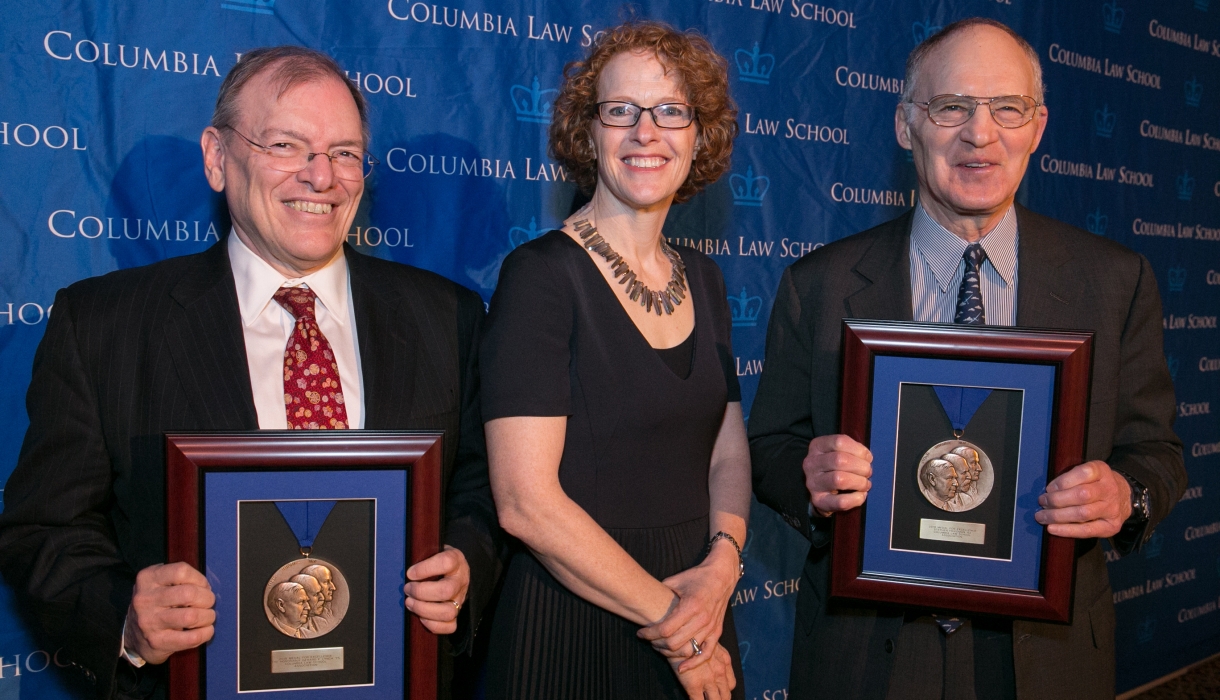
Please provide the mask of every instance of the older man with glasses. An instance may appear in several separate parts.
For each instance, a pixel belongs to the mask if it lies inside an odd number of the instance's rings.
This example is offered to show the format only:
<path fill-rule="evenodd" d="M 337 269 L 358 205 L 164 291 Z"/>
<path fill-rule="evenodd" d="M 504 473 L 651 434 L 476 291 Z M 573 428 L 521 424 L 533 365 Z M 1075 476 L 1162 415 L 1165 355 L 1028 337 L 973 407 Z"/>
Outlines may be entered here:
<path fill-rule="evenodd" d="M 466 646 L 494 584 L 502 544 L 490 495 L 479 412 L 476 350 L 484 306 L 477 294 L 429 272 L 359 254 L 344 244 L 375 159 L 368 154 L 367 109 L 362 96 L 332 59 L 314 50 L 284 46 L 247 52 L 227 76 L 201 141 L 206 179 L 227 201 L 233 231 L 205 252 L 78 282 L 61 291 L 36 358 L 28 396 L 30 423 L 0 519 L 0 568 L 47 649 L 62 649 L 102 698 L 165 696 L 163 662 L 175 652 L 199 646 L 213 637 L 214 596 L 203 573 L 166 559 L 163 433 L 173 431 L 280 429 L 444 430 L 444 481 L 449 487 L 446 549 L 408 569 L 405 604 L 433 633 L 449 634 L 465 623 L 459 647 Z"/>
<path fill-rule="evenodd" d="M 906 90 L 894 116 L 898 144 L 912 151 L 919 187 L 918 205 L 899 218 L 816 250 L 792 265 L 782 276 L 770 322 L 766 359 L 749 424 L 756 496 L 812 541 L 799 593 L 789 698 L 936 699 L 1110 699 L 1114 697 L 1114 608 L 1099 538 L 1110 538 L 1118 552 L 1131 552 L 1169 512 L 1186 487 L 1180 442 L 1172 430 L 1175 395 L 1162 350 L 1160 298 L 1148 260 L 1124 247 L 1016 205 L 1014 197 L 1047 124 L 1038 53 L 1010 28 L 992 20 L 975 18 L 953 23 L 918 46 L 907 60 Z M 1036 520 L 1055 536 L 1078 538 L 1072 622 L 1067 625 L 983 617 L 968 619 L 910 609 L 834 601 L 829 598 L 832 514 L 862 506 L 869 494 L 872 456 L 867 448 L 838 432 L 840 320 L 845 316 L 929 322 L 1088 329 L 1096 331 L 1086 461 L 1054 479 L 1040 497 Z"/>

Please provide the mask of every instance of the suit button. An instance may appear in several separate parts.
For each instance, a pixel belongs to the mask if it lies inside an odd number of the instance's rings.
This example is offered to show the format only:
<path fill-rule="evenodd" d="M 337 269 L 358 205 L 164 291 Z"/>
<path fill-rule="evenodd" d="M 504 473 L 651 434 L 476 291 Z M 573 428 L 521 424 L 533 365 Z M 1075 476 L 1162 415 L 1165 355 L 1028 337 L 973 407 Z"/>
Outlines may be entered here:
<path fill-rule="evenodd" d="M 892 653 L 894 648 L 893 640 L 887 639 L 884 644 L 884 646 L 886 653 Z"/>

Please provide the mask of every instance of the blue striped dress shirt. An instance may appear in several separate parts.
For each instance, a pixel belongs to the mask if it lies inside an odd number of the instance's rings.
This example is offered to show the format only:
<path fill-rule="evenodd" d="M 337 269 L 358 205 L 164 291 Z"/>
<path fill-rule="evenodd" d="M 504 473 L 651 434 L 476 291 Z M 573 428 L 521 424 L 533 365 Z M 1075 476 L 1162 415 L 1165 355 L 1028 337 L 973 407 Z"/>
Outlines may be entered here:
<path fill-rule="evenodd" d="M 915 210 L 912 223 L 910 253 L 910 275 L 912 288 L 913 320 L 921 322 L 954 323 L 959 289 L 965 268 L 963 254 L 969 243 L 936 223 L 919 204 Z M 987 256 L 981 267 L 981 287 L 986 325 L 1013 326 L 1016 320 L 1017 251 L 1018 233 L 1015 208 L 1010 206 L 1000 223 L 979 241 Z"/>

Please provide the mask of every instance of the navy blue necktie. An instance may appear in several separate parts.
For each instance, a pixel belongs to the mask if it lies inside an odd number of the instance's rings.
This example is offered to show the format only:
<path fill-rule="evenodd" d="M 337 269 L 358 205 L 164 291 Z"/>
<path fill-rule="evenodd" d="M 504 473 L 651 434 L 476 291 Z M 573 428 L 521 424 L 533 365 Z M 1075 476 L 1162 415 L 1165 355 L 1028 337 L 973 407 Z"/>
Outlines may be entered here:
<path fill-rule="evenodd" d="M 979 243 L 975 243 L 968 246 L 964 252 L 965 269 L 959 290 L 954 324 L 985 325 L 985 314 L 981 292 L 980 268 L 987 255 Z M 947 636 L 951 635 L 959 629 L 965 621 L 960 618 L 943 615 L 934 615 L 934 619 L 941 631 Z"/>
<path fill-rule="evenodd" d="M 981 266 L 987 255 L 979 243 L 974 243 L 967 247 L 962 255 L 965 261 L 965 271 L 959 289 L 954 324 L 984 325 L 986 322 L 981 291 Z"/>

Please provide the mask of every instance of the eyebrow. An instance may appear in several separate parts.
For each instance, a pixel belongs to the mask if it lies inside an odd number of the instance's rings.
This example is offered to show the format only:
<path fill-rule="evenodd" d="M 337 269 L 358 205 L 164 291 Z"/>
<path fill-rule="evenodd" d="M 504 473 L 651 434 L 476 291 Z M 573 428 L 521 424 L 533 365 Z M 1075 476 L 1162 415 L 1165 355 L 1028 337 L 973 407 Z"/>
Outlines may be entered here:
<path fill-rule="evenodd" d="M 660 98 L 653 106 L 664 104 L 680 103 L 687 104 L 687 98 L 674 95 L 670 95 L 665 97 Z M 611 97 L 601 101 L 623 102 L 640 105 L 633 100 L 623 97 Z"/>
<path fill-rule="evenodd" d="M 280 135 L 285 136 L 303 142 L 308 142 L 308 139 L 304 135 L 289 129 L 282 129 L 274 128 L 267 131 L 268 136 L 262 137 L 266 140 L 269 136 Z M 358 140 L 350 139 L 332 143 L 330 147 L 361 146 L 362 142 Z"/>

